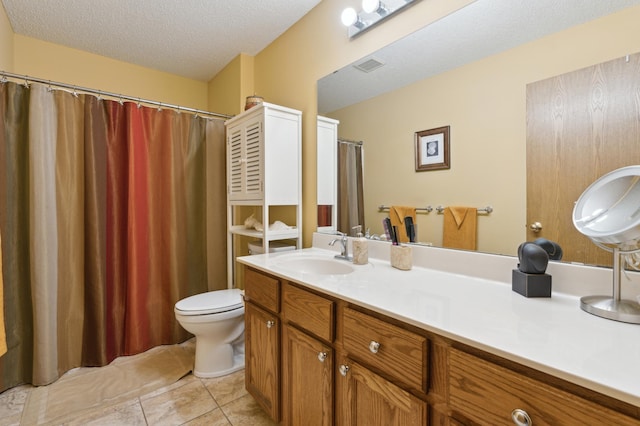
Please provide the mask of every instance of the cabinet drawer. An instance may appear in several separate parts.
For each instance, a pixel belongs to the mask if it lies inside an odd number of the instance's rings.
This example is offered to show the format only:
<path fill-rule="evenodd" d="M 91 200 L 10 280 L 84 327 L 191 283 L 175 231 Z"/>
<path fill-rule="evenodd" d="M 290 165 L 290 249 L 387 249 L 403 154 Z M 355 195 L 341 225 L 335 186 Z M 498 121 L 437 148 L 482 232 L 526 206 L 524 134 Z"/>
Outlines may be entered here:
<path fill-rule="evenodd" d="M 343 345 L 345 350 L 355 357 L 406 384 L 422 391 L 426 391 L 427 375 L 427 349 L 426 338 L 402 328 L 346 307 L 343 312 Z"/>
<path fill-rule="evenodd" d="M 283 316 L 286 321 L 293 323 L 303 328 L 321 338 L 329 342 L 334 341 L 334 313 L 335 311 L 334 302 L 325 298 L 286 283 L 283 289 Z"/>
<path fill-rule="evenodd" d="M 450 407 L 475 423 L 495 425 L 510 425 L 514 423 L 511 417 L 514 409 L 526 410 L 534 425 L 593 425 L 597 424 L 620 425 L 637 425 L 638 421 L 602 406 L 536 380 L 517 373 L 466 353 L 452 348 L 450 354 Z"/>
<path fill-rule="evenodd" d="M 280 300 L 279 296 L 280 286 L 280 281 L 273 277 L 261 273 L 246 267 L 244 276 L 245 290 L 245 299 L 261 306 L 277 314 L 280 309 Z"/>

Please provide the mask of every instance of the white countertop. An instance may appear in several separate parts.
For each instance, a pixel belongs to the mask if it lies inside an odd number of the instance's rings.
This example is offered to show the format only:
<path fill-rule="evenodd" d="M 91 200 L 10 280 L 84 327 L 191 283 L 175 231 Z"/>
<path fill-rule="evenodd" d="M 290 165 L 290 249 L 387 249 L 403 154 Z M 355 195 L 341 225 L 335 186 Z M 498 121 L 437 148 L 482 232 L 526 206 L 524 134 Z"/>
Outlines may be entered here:
<path fill-rule="evenodd" d="M 354 272 L 343 275 L 325 275 L 301 273 L 286 267 L 282 262 L 286 259 L 312 257 L 333 258 L 335 251 L 317 248 L 311 248 L 297 251 L 240 257 L 239 262 L 290 280 L 455 340 L 536 369 L 640 407 L 640 326 L 608 320 L 587 313 L 580 309 L 579 297 L 554 291 L 551 298 L 527 298 L 511 290 L 510 283 L 415 266 L 409 271 L 401 271 L 391 267 L 387 259 L 372 259 L 370 246 L 370 264 L 361 266 L 353 265 Z M 414 252 L 423 249 L 414 246 Z"/>

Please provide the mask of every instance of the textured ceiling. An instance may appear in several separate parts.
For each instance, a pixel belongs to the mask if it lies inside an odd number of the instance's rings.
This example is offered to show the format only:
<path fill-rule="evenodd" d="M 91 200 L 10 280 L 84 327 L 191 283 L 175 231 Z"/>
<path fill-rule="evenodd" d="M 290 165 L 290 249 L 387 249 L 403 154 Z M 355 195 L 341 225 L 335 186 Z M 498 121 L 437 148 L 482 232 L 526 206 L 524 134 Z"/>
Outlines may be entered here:
<path fill-rule="evenodd" d="M 1 0 L 15 33 L 89 52 L 134 64 L 202 81 L 208 81 L 240 53 L 256 55 L 318 4 L 321 0 L 46 0 Z"/>

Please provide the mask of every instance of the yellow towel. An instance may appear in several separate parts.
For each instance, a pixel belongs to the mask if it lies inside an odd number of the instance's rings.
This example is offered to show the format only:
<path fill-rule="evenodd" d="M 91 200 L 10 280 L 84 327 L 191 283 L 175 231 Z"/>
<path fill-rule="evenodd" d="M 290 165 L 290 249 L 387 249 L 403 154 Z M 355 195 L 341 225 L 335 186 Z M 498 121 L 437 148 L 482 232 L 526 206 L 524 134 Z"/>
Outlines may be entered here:
<path fill-rule="evenodd" d="M 2 260 L 2 248 L 1 233 L 0 236 L 0 357 L 7 352 L 6 337 L 5 331 L 4 316 L 3 308 L 4 304 L 3 295 L 3 283 Z"/>
<path fill-rule="evenodd" d="M 397 227 L 398 237 L 398 242 L 409 242 L 409 238 L 407 235 L 404 220 L 405 217 L 411 217 L 415 225 L 416 221 L 416 211 L 415 207 L 399 206 L 391 206 L 390 209 L 389 216 L 391 221 L 391 225 Z"/>
<path fill-rule="evenodd" d="M 464 249 L 471 250 L 476 250 L 477 246 L 477 209 L 469 207 L 446 207 L 444 213 L 443 247 Z"/>

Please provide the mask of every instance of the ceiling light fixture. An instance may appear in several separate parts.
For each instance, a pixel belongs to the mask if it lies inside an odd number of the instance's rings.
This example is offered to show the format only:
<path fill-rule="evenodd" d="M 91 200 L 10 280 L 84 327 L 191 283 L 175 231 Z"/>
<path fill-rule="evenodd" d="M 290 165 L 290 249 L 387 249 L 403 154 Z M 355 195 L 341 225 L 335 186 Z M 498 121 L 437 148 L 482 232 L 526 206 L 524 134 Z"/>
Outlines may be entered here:
<path fill-rule="evenodd" d="M 383 3 L 379 0 L 362 0 L 362 8 L 365 13 L 376 13 L 382 17 L 389 13 L 388 11 Z"/>
<path fill-rule="evenodd" d="M 342 11 L 341 20 L 344 26 L 350 27 L 353 26 L 357 28 L 364 28 L 364 22 L 362 22 L 359 15 L 354 8 L 347 8 Z"/>
<path fill-rule="evenodd" d="M 350 7 L 343 10 L 341 17 L 343 25 L 347 26 L 349 37 L 351 38 L 370 28 L 399 11 L 419 0 L 385 0 L 385 2 L 378 0 L 362 0 L 362 10 L 359 14 L 355 9 Z"/>

